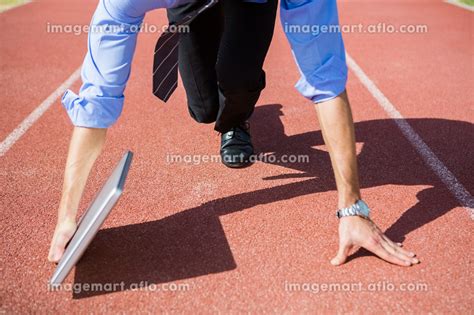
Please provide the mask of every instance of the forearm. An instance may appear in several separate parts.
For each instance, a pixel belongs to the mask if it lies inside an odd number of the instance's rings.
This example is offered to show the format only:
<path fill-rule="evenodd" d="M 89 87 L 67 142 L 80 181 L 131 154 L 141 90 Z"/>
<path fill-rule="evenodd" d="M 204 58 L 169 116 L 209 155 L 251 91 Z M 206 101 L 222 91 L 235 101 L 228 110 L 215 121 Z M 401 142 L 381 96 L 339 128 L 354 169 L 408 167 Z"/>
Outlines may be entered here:
<path fill-rule="evenodd" d="M 354 203 L 360 196 L 359 180 L 356 154 L 354 125 L 350 106 L 345 92 L 334 99 L 316 105 L 319 120 L 324 140 L 329 152 L 336 181 L 339 198 L 339 208 L 346 207 Z"/>
<path fill-rule="evenodd" d="M 159 8 L 169 7 L 187 1 L 157 0 L 100 0 L 91 22 L 91 27 L 88 36 L 88 50 L 83 63 L 81 75 L 83 83 L 78 95 L 68 89 L 62 98 L 62 102 L 75 128 L 71 140 L 65 169 L 62 195 L 58 211 L 58 220 L 51 244 L 48 259 L 53 262 L 58 262 L 64 253 L 64 249 L 76 230 L 76 219 L 78 207 L 90 172 L 97 158 L 102 150 L 106 135 L 106 129 L 116 122 L 121 113 L 124 101 L 124 91 L 130 75 L 132 61 L 136 46 L 139 27 L 142 22 L 146 12 Z"/>
<path fill-rule="evenodd" d="M 80 200 L 90 172 L 97 158 L 100 154 L 105 142 L 107 129 L 99 129 L 75 127 L 72 135 L 65 169 L 62 196 L 59 208 L 58 217 L 59 222 L 70 219 L 75 220 Z"/>

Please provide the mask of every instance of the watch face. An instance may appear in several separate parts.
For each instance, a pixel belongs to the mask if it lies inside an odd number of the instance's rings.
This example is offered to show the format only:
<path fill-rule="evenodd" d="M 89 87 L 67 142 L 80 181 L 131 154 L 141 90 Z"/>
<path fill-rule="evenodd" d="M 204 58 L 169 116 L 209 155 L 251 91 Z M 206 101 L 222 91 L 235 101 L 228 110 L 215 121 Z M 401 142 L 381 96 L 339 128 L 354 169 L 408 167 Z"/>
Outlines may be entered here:
<path fill-rule="evenodd" d="M 370 209 L 368 207 L 366 203 L 361 200 L 358 202 L 359 210 L 364 216 L 369 217 L 370 213 Z"/>

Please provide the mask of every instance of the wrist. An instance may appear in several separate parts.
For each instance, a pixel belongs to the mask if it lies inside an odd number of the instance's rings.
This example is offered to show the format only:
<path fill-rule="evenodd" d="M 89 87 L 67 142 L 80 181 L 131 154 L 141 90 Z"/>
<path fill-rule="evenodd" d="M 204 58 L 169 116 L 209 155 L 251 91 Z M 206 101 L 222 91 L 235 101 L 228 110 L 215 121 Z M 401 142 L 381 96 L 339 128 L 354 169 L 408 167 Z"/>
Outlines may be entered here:
<path fill-rule="evenodd" d="M 65 191 L 60 202 L 58 212 L 58 221 L 62 222 L 67 221 L 75 221 L 77 214 L 79 205 L 79 201 L 76 197 L 77 193 L 71 193 L 67 191 Z"/>
<path fill-rule="evenodd" d="M 349 207 L 354 204 L 359 200 L 361 199 L 361 195 L 357 193 L 353 193 L 351 194 L 345 194 L 344 196 L 340 196 L 338 202 L 338 209 L 346 208 Z"/>
<path fill-rule="evenodd" d="M 76 209 L 68 208 L 63 208 L 61 206 L 58 212 L 58 223 L 69 222 L 76 222 L 77 211 Z"/>
<path fill-rule="evenodd" d="M 341 208 L 336 212 L 336 216 L 340 219 L 344 217 L 358 216 L 367 219 L 371 218 L 370 217 L 370 209 L 366 203 L 362 200 L 359 199 L 354 203 L 347 207 Z"/>

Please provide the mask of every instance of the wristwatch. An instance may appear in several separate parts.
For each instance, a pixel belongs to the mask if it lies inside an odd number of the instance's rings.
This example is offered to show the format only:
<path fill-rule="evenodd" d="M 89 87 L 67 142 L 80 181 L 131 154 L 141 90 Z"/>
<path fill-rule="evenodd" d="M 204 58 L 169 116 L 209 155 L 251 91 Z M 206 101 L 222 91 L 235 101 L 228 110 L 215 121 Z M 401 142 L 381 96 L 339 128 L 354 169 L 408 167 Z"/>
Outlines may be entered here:
<path fill-rule="evenodd" d="M 340 209 L 336 212 L 336 216 L 339 218 L 350 216 L 359 216 L 368 219 L 370 218 L 370 209 L 367 204 L 363 201 L 359 199 L 356 203 L 348 207 Z"/>

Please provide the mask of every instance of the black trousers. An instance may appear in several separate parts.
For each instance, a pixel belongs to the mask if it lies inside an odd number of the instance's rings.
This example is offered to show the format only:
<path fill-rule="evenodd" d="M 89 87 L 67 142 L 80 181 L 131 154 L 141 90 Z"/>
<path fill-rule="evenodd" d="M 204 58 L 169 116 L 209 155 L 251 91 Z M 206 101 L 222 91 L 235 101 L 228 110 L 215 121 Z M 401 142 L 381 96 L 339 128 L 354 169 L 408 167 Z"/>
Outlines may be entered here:
<path fill-rule="evenodd" d="M 179 69 L 187 96 L 189 112 L 196 121 L 202 123 L 215 123 L 215 130 L 225 132 L 247 120 L 252 114 L 261 92 L 265 87 L 265 73 L 262 68 L 273 34 L 278 0 L 268 0 L 266 4 L 246 3 L 242 0 L 221 0 L 218 4 L 204 12 L 191 23 L 189 32 L 181 34 L 179 50 Z M 199 1 L 168 10 L 168 17 L 171 23 L 178 21 L 203 4 Z"/>

